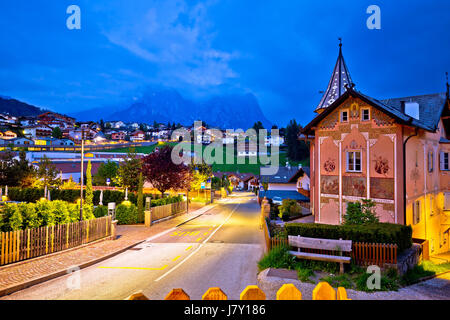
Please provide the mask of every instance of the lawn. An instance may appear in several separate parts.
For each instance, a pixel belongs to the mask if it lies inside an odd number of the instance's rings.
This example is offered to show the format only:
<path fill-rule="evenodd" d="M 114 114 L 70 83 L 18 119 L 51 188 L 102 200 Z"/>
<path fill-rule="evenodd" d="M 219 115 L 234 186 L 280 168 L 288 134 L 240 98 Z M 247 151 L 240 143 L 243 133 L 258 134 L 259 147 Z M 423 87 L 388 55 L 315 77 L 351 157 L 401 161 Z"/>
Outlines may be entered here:
<path fill-rule="evenodd" d="M 252 173 L 259 176 L 261 166 L 265 165 L 260 162 L 259 156 L 255 164 L 251 163 L 249 158 L 245 156 L 245 162 L 241 164 L 238 161 L 236 150 L 232 150 L 224 149 L 222 163 L 214 163 L 212 166 L 214 172 L 220 171 L 221 172 L 229 172 Z M 179 142 L 172 142 L 168 143 L 161 143 L 149 146 L 136 147 L 134 152 L 147 154 L 152 153 L 156 147 L 160 147 L 167 145 L 175 146 Z M 274 156 L 278 155 L 278 164 L 283 167 L 288 159 L 284 150 L 280 150 L 278 154 L 272 155 Z M 298 166 L 300 163 L 303 166 L 309 166 L 309 158 L 302 161 L 289 161 L 291 166 Z M 122 148 L 109 150 L 106 152 L 128 152 L 130 148 Z M 212 162 L 212 159 L 215 155 L 214 150 L 209 157 L 205 157 L 205 161 Z M 226 163 L 227 154 L 233 159 L 232 163 Z M 208 146 L 202 146 L 202 154 L 205 155 L 205 149 Z"/>

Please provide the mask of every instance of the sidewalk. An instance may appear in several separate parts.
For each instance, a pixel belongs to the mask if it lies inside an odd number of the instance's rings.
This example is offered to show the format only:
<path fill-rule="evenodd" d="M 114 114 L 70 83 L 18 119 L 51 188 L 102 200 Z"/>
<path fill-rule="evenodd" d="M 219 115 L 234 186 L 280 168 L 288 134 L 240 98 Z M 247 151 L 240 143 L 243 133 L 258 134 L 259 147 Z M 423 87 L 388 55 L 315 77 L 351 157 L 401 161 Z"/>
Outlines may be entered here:
<path fill-rule="evenodd" d="M 107 259 L 124 251 L 151 237 L 153 237 L 201 215 L 216 206 L 214 204 L 201 207 L 196 204 L 190 204 L 188 213 L 180 215 L 172 219 L 158 223 L 148 228 L 143 225 L 121 225 L 117 227 L 117 240 L 101 240 L 76 248 L 0 267 L 0 297 L 39 283 L 67 274 L 69 269 L 74 267 L 85 268 L 103 260 Z"/>

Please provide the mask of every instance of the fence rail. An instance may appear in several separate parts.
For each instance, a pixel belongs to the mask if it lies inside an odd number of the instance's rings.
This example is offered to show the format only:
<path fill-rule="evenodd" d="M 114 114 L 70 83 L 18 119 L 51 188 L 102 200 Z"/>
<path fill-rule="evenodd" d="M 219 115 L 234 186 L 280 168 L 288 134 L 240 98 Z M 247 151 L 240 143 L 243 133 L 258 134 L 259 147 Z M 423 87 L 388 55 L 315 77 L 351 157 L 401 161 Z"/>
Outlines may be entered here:
<path fill-rule="evenodd" d="M 397 264 L 397 244 L 387 244 L 369 243 L 353 242 L 352 247 L 351 258 L 355 264 L 363 266 L 373 265 L 384 266 L 387 264 Z M 262 224 L 265 237 L 267 251 L 280 246 L 288 246 L 288 239 L 283 237 L 272 237 L 270 234 L 269 227 L 265 219 L 260 223 Z M 310 249 L 302 249 L 303 251 L 312 253 L 327 254 L 332 254 L 332 252 L 328 250 Z"/>
<path fill-rule="evenodd" d="M 151 208 L 152 216 L 152 221 L 154 221 L 168 217 L 172 215 L 178 214 L 186 211 L 187 209 L 187 202 L 185 201 L 181 201 L 183 202 L 178 202 L 166 205 L 153 207 Z"/>
<path fill-rule="evenodd" d="M 111 216 L 107 216 L 96 219 L 80 221 L 74 223 L 51 226 L 0 233 L 0 265 L 4 265 L 36 257 L 72 248 L 107 237 L 111 235 Z"/>

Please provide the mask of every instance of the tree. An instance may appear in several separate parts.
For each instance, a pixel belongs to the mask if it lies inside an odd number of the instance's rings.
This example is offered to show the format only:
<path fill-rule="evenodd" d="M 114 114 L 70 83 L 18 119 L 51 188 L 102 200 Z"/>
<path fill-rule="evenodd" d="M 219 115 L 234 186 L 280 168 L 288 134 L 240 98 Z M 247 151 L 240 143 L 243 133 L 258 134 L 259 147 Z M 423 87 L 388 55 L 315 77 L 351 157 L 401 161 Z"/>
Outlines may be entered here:
<path fill-rule="evenodd" d="M 102 163 L 99 167 L 96 175 L 94 175 L 93 180 L 94 184 L 102 186 L 106 185 L 106 181 L 108 178 L 112 182 L 117 179 L 118 171 L 119 167 L 116 163 L 109 160 L 105 163 Z"/>
<path fill-rule="evenodd" d="M 258 122 L 255 122 L 252 128 L 258 133 L 259 130 L 264 129 L 264 126 L 263 126 L 261 121 L 256 121 Z"/>
<path fill-rule="evenodd" d="M 59 186 L 61 184 L 61 180 L 56 176 L 58 176 L 58 172 L 56 168 L 46 156 L 44 155 L 39 164 L 37 169 L 36 176 L 38 180 L 35 182 L 34 186 L 43 187 Z"/>
<path fill-rule="evenodd" d="M 30 164 L 26 158 L 26 154 L 24 151 L 20 151 L 19 156 L 19 160 L 14 158 L 14 154 L 10 151 L 7 151 L 0 153 L 0 185 L 27 187 L 31 186 L 33 182 L 35 171 L 34 167 Z"/>
<path fill-rule="evenodd" d="M 152 184 L 152 186 L 162 193 L 170 189 L 179 190 L 187 189 L 190 185 L 191 179 L 190 171 L 189 167 L 183 164 L 177 164 L 173 163 L 171 155 L 172 155 L 173 146 L 166 146 L 161 149 L 150 154 L 143 158 L 142 172 L 146 180 Z"/>
<path fill-rule="evenodd" d="M 55 127 L 54 129 L 53 127 L 52 133 L 52 137 L 58 139 L 62 139 L 63 137 L 63 135 L 61 129 L 59 127 Z"/>
<path fill-rule="evenodd" d="M 201 185 L 202 183 L 207 181 L 212 175 L 212 167 L 204 163 L 201 164 L 192 164 L 188 167 L 190 167 L 192 177 L 191 182 L 191 189 L 196 190 L 197 190 L 201 189 Z"/>
<path fill-rule="evenodd" d="M 377 223 L 380 222 L 375 212 L 375 202 L 370 199 L 362 199 L 361 202 L 357 201 L 358 202 L 349 202 L 347 206 L 346 214 L 344 216 L 344 224 L 349 225 L 361 225 Z"/>
<path fill-rule="evenodd" d="M 124 161 L 120 164 L 117 177 L 115 181 L 118 185 L 124 188 L 128 188 L 131 191 L 136 191 L 137 189 L 139 174 L 142 168 L 142 163 L 141 159 L 137 158 L 137 156 L 133 149 L 130 149 Z"/>
<path fill-rule="evenodd" d="M 105 129 L 105 124 L 103 120 L 104 119 L 100 119 L 99 123 L 101 131 L 103 132 Z"/>
<path fill-rule="evenodd" d="M 309 147 L 304 141 L 300 141 L 299 138 L 301 126 L 297 124 L 296 120 L 291 120 L 288 125 L 286 129 L 286 139 L 285 139 L 287 146 L 287 156 L 290 160 L 295 161 L 300 161 L 309 158 Z"/>
<path fill-rule="evenodd" d="M 140 172 L 139 177 L 138 189 L 137 202 L 138 218 L 138 222 L 142 222 L 144 220 L 144 216 L 143 191 L 144 184 L 143 180 L 143 176 L 142 172 Z"/>
<path fill-rule="evenodd" d="M 92 168 L 91 161 L 89 160 L 87 165 L 86 172 L 86 193 L 85 198 L 86 196 L 85 202 L 87 205 L 92 206 L 93 206 L 93 193 L 92 180 L 92 176 L 91 172 Z"/>

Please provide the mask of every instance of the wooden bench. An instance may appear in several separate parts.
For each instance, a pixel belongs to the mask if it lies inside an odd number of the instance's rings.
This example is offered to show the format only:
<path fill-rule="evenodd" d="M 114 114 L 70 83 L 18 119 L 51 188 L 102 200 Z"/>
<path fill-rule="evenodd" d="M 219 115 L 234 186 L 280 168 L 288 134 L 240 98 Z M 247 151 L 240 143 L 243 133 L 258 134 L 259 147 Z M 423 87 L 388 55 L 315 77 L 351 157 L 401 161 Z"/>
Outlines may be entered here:
<path fill-rule="evenodd" d="M 344 273 L 344 263 L 350 263 L 351 257 L 341 255 L 344 252 L 352 252 L 352 240 L 338 240 L 328 239 L 312 238 L 297 236 L 288 236 L 288 240 L 289 246 L 298 248 L 298 251 L 289 251 L 289 253 L 299 258 L 313 260 L 332 262 L 336 262 L 340 263 L 340 273 Z M 339 252 L 339 255 L 320 254 L 316 253 L 301 252 L 302 247 L 304 249 L 319 249 Z"/>

